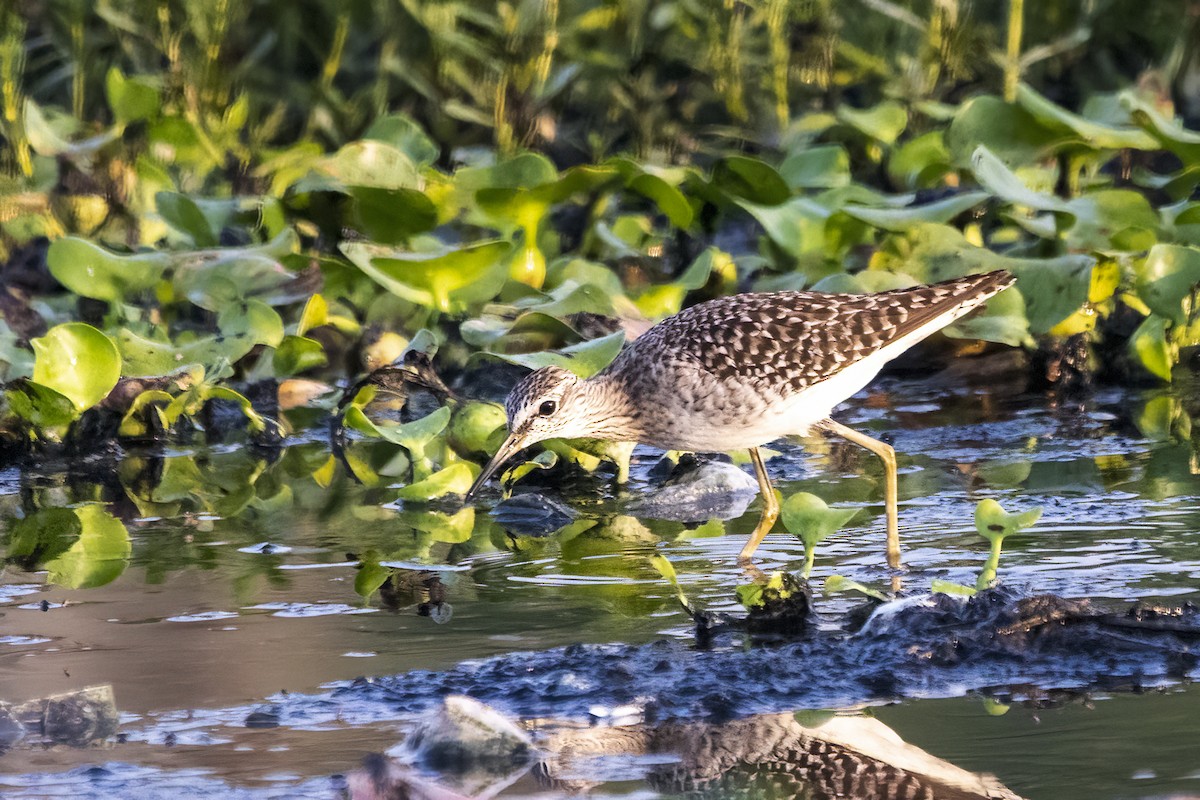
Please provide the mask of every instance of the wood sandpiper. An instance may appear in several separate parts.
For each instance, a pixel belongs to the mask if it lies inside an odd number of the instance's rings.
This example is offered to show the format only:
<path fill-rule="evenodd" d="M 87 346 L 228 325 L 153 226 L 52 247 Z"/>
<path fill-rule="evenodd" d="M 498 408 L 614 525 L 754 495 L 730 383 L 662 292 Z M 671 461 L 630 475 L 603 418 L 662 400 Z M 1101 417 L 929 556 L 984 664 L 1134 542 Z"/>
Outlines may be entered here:
<path fill-rule="evenodd" d="M 931 334 L 955 321 L 1015 282 L 1010 272 L 996 271 L 911 288 L 871 294 L 831 294 L 807 291 L 739 294 L 697 304 L 657 324 L 623 350 L 607 368 L 587 380 L 556 366 L 536 370 L 517 383 L 505 401 L 510 434 L 470 488 L 468 498 L 506 461 L 526 446 L 551 438 L 588 438 L 619 442 L 639 442 L 666 450 L 713 452 L 749 450 L 764 503 L 761 518 L 738 558 L 748 560 L 777 520 L 780 509 L 758 447 L 787 435 L 803 435 L 815 429 L 831 432 L 878 455 L 884 463 L 888 564 L 897 568 L 900 562 L 897 501 L 897 461 L 892 447 L 830 419 L 833 408 L 865 387 L 885 364 Z"/>

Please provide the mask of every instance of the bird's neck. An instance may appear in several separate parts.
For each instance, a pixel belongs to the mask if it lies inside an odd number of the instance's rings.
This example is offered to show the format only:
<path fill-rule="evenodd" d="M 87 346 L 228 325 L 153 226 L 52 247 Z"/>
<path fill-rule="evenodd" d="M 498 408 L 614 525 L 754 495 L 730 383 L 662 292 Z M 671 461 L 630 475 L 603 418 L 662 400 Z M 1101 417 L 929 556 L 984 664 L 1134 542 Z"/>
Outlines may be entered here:
<path fill-rule="evenodd" d="M 638 441 L 643 435 L 640 413 L 631 400 L 620 381 L 602 373 L 586 380 L 583 385 L 589 417 L 590 437 L 610 441 Z"/>

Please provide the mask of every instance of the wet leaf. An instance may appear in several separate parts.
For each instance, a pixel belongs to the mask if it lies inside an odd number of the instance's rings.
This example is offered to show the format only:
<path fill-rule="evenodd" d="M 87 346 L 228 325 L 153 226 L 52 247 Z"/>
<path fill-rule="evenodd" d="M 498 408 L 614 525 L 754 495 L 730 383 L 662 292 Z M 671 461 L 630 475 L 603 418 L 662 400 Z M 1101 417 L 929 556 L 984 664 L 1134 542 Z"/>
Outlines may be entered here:
<path fill-rule="evenodd" d="M 488 456 L 497 451 L 506 432 L 506 416 L 504 408 L 499 404 L 480 401 L 470 401 L 457 405 L 453 410 L 447 431 L 447 441 L 454 451 L 465 458 Z"/>
<path fill-rule="evenodd" d="M 65 323 L 52 328 L 46 335 L 31 341 L 35 356 L 33 381 L 68 397 L 79 412 L 89 409 L 105 398 L 121 377 L 121 358 L 116 346 L 107 335 L 86 323 Z"/>
<path fill-rule="evenodd" d="M 941 579 L 933 579 L 930 584 L 930 591 L 935 594 L 939 593 L 954 596 L 970 597 L 977 593 L 977 588 Z"/>
<path fill-rule="evenodd" d="M 511 495 L 513 486 L 529 474 L 533 472 L 551 469 L 557 465 L 559 460 L 558 454 L 552 450 L 545 450 L 532 459 L 521 462 L 505 470 L 500 477 L 500 481 L 505 499 Z"/>
<path fill-rule="evenodd" d="M 780 515 L 786 529 L 804 543 L 805 551 L 805 567 L 803 572 L 804 578 L 810 574 L 814 560 L 816 545 L 840 529 L 858 513 L 859 509 L 831 508 L 820 498 L 807 492 L 799 492 L 788 497 L 782 504 Z"/>
<path fill-rule="evenodd" d="M 1030 527 L 1038 521 L 1042 514 L 1042 508 L 1038 507 L 1021 513 L 1011 513 L 1004 511 L 998 502 L 990 498 L 982 501 L 977 505 L 974 516 L 976 528 L 979 534 L 990 541 L 994 541 Z"/>
<path fill-rule="evenodd" d="M 831 575 L 824 580 L 825 591 L 835 593 L 846 591 L 854 591 L 882 602 L 888 602 L 888 597 L 883 593 L 840 575 Z"/>
<path fill-rule="evenodd" d="M 1155 313 L 1182 325 L 1187 322 L 1191 308 L 1190 300 L 1200 284 L 1200 249 L 1168 244 L 1158 244 L 1151 248 L 1136 276 L 1135 284 L 1139 298 Z"/>
<path fill-rule="evenodd" d="M 450 494 L 465 495 L 479 471 L 478 467 L 467 462 L 458 462 L 442 469 L 423 479 L 397 490 L 398 498 L 408 501 L 426 501 Z"/>
<path fill-rule="evenodd" d="M 379 562 L 379 554 L 373 550 L 364 554 L 355 576 L 354 587 L 356 593 L 366 601 L 391 577 L 393 569 L 383 566 Z"/>
<path fill-rule="evenodd" d="M 1156 314 L 1151 314 L 1142 322 L 1129 339 L 1129 348 L 1143 367 L 1151 374 L 1167 382 L 1172 381 L 1172 370 L 1177 356 L 1166 335 L 1169 320 Z"/>

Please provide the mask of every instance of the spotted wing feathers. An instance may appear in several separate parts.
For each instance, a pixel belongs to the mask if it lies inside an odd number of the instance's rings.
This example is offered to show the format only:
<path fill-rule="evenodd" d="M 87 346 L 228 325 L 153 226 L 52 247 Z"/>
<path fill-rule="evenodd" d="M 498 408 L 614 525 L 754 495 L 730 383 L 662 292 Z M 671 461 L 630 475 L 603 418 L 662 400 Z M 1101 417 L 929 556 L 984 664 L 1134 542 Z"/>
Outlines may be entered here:
<path fill-rule="evenodd" d="M 620 371 L 639 361 L 635 352 L 651 348 L 657 360 L 692 362 L 717 379 L 769 386 L 784 393 L 797 392 L 834 375 L 840 370 L 944 317 L 946 324 L 1013 283 L 1013 276 L 1004 270 L 910 288 L 873 294 L 832 294 L 803 291 L 733 295 L 694 306 L 666 320 L 638 338 L 612 367 Z"/>

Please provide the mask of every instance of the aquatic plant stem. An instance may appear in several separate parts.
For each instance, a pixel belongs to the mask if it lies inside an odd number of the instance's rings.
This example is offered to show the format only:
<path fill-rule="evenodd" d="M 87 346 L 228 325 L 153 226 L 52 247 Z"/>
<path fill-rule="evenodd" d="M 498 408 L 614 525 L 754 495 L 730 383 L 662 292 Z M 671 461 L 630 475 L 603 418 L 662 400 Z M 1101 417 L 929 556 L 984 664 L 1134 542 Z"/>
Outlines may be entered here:
<path fill-rule="evenodd" d="M 976 590 L 981 591 L 989 588 L 996 579 L 1004 536 L 990 537 L 990 549 L 988 558 L 983 567 L 976 582 Z"/>
<path fill-rule="evenodd" d="M 1006 102 L 1012 103 L 1016 101 L 1021 69 L 1020 57 L 1023 28 L 1023 14 L 1024 0 L 1010 0 L 1006 55 L 1004 74 L 1004 98 Z"/>

